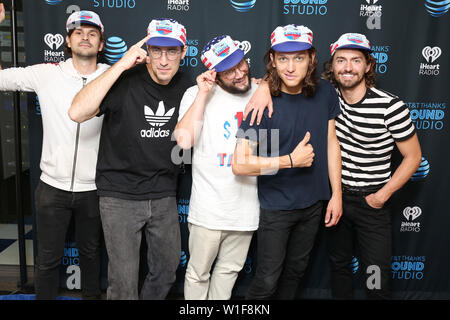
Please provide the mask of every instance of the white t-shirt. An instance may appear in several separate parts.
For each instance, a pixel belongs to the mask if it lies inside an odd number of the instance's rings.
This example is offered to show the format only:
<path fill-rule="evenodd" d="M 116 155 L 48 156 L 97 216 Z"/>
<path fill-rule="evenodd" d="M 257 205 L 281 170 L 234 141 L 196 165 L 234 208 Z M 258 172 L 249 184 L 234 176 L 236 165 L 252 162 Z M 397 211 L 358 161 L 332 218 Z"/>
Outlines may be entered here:
<path fill-rule="evenodd" d="M 192 168 L 192 187 L 188 219 L 190 223 L 214 230 L 225 230 L 246 231 L 257 230 L 259 221 L 259 202 L 257 192 L 257 182 L 256 177 L 242 176 L 235 176 L 232 171 L 232 157 L 236 143 L 236 133 L 242 119 L 244 108 L 256 89 L 255 85 L 246 94 L 230 94 L 215 84 L 209 95 L 205 109 L 202 129 L 193 147 Z M 185 92 L 180 105 L 179 122 L 194 101 L 198 91 L 198 86 L 193 86 Z"/>

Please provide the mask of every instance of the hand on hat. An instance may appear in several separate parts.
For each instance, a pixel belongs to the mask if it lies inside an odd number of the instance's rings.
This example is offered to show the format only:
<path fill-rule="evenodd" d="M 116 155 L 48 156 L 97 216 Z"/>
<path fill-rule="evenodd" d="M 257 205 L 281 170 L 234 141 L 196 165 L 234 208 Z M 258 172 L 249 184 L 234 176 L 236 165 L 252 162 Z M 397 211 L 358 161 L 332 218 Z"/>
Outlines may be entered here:
<path fill-rule="evenodd" d="M 197 84 L 200 92 L 207 93 L 212 89 L 215 83 L 216 77 L 217 72 L 213 69 L 205 72 L 199 75 L 196 79 Z"/>
<path fill-rule="evenodd" d="M 146 50 L 142 49 L 142 47 L 147 41 L 150 37 L 148 34 L 147 36 L 132 46 L 130 48 L 127 52 L 117 63 L 117 65 L 125 69 L 125 70 L 130 69 L 138 64 L 145 63 L 149 63 L 150 59 Z"/>

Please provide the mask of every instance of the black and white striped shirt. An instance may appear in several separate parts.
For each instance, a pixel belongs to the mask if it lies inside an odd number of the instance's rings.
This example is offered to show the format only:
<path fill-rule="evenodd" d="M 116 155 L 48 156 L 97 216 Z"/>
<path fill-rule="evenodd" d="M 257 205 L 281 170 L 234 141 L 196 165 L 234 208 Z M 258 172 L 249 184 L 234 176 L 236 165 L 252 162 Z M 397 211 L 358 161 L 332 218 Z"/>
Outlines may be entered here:
<path fill-rule="evenodd" d="M 385 91 L 373 88 L 368 88 L 366 94 L 362 100 L 355 104 L 347 104 L 340 93 L 338 92 L 342 112 L 336 119 L 336 133 L 341 147 L 342 163 L 342 185 L 353 187 L 369 187 L 382 185 L 389 181 L 391 174 L 391 156 L 396 141 L 402 141 L 414 136 L 415 128 L 411 120 L 409 110 L 399 98 Z"/>

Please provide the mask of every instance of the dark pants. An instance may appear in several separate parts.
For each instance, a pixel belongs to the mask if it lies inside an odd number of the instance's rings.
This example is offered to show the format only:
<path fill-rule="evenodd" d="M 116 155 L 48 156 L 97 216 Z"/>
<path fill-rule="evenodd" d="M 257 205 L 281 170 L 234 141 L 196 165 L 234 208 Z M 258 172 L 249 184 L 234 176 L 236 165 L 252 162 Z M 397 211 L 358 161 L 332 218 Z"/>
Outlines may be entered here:
<path fill-rule="evenodd" d="M 68 192 L 55 188 L 40 181 L 35 193 L 37 240 L 38 247 L 37 264 L 35 270 L 35 283 L 36 299 L 54 299 L 58 296 L 59 285 L 60 266 L 64 252 L 66 235 L 72 216 L 74 217 L 75 227 L 75 239 L 79 254 L 82 294 L 84 299 L 93 299 L 100 298 L 100 254 L 101 224 L 99 210 L 98 197 L 96 191 L 80 192 Z"/>
<path fill-rule="evenodd" d="M 327 229 L 328 249 L 331 263 L 332 277 L 332 294 L 335 299 L 353 299 L 352 277 L 352 273 L 350 265 L 354 251 L 354 239 L 358 243 L 360 252 L 363 271 L 366 276 L 366 290 L 369 299 L 389 299 L 391 295 L 390 289 L 391 265 L 392 237 L 392 228 L 391 217 L 387 205 L 381 209 L 375 209 L 369 206 L 365 199 L 365 195 L 350 194 L 343 192 L 343 214 L 338 224 L 334 227 Z M 380 288 L 367 288 L 367 278 L 372 276 L 375 272 L 367 272 L 369 266 L 374 266 L 379 267 L 380 273 Z"/>
<path fill-rule="evenodd" d="M 257 232 L 257 266 L 255 276 L 251 284 L 247 294 L 247 299 L 294 299 L 296 294 L 297 289 L 307 267 L 311 250 L 313 247 L 317 231 L 321 220 L 323 203 L 320 201 L 310 207 L 303 209 L 284 211 L 270 211 L 261 208 L 260 217 L 259 228 Z"/>
<path fill-rule="evenodd" d="M 176 279 L 176 271 L 180 261 L 181 249 L 181 242 L 179 220 L 176 198 L 171 197 L 149 200 L 127 200 L 109 197 L 100 197 L 100 208 L 105 238 L 105 242 L 108 254 L 108 281 L 107 300 L 135 300 L 139 298 L 145 300 L 164 300 Z M 138 291 L 140 248 L 143 232 L 147 243 L 147 258 L 148 272 L 139 296 Z"/>

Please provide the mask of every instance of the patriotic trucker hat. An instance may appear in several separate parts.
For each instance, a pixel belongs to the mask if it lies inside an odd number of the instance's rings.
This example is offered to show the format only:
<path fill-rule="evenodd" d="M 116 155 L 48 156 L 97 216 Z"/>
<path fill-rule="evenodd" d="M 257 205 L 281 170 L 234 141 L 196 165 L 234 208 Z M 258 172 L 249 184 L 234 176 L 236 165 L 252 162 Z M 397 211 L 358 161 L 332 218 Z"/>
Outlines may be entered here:
<path fill-rule="evenodd" d="M 216 72 L 220 72 L 225 71 L 233 67 L 239 63 L 243 59 L 244 55 L 244 51 L 238 48 L 238 47 L 230 36 L 226 35 L 216 37 L 208 42 L 202 51 L 201 56 L 201 60 L 208 70 L 215 69 Z"/>
<path fill-rule="evenodd" d="M 83 11 L 76 11 L 71 14 L 68 19 L 66 23 L 66 31 L 69 32 L 69 30 L 74 29 L 82 24 L 89 24 L 97 27 L 101 29 L 102 34 L 104 31 L 104 27 L 101 21 L 99 15 L 92 11 L 81 10 Z"/>
<path fill-rule="evenodd" d="M 352 49 L 360 49 L 372 52 L 369 41 L 366 37 L 365 35 L 356 33 L 348 33 L 341 35 L 339 39 L 335 42 L 330 45 L 331 56 L 332 55 L 333 55 L 336 50 L 339 49 L 347 48 Z"/>
<path fill-rule="evenodd" d="M 289 24 L 285 26 L 279 26 L 272 32 L 271 37 L 271 48 L 276 51 L 281 52 L 290 52 L 306 50 L 312 47 L 313 36 L 313 32 L 308 28 L 302 25 Z"/>
<path fill-rule="evenodd" d="M 185 46 L 187 36 L 185 27 L 181 24 L 175 20 L 171 19 L 164 19 L 155 19 L 150 22 L 147 29 L 147 33 L 150 37 L 146 44 L 156 46 Z"/>

